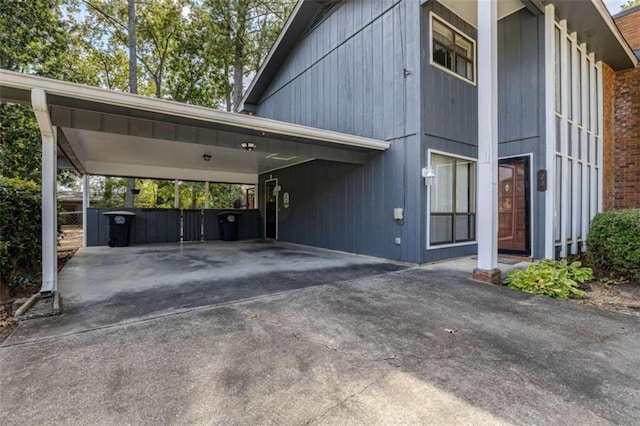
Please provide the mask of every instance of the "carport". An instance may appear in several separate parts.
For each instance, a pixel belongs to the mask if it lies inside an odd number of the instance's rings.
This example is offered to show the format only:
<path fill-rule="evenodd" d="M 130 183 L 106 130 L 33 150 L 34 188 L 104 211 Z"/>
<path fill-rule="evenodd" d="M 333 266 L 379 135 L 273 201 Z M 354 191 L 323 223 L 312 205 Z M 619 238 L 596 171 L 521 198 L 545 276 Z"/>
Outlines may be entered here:
<path fill-rule="evenodd" d="M 84 207 L 85 215 L 88 202 L 87 174 L 100 175 L 247 184 L 257 184 L 259 175 L 296 164 L 319 159 L 362 164 L 369 153 L 389 149 L 389 142 L 240 114 L 80 85 L 57 80 L 0 70 L 0 100 L 7 102 L 31 104 L 42 134 L 42 294 L 48 295 L 57 291 L 57 262 L 56 171 L 59 166 L 70 166 L 84 176 Z"/>

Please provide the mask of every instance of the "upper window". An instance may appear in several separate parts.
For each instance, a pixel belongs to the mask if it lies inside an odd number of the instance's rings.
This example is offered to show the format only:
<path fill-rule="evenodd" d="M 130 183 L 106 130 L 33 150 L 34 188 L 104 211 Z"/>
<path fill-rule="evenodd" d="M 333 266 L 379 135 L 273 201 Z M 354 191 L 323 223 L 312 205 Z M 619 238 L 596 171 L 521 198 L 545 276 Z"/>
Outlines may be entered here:
<path fill-rule="evenodd" d="M 432 16 L 432 63 L 473 83 L 475 80 L 475 44 L 473 40 L 457 31 L 455 29 L 433 15 Z"/>

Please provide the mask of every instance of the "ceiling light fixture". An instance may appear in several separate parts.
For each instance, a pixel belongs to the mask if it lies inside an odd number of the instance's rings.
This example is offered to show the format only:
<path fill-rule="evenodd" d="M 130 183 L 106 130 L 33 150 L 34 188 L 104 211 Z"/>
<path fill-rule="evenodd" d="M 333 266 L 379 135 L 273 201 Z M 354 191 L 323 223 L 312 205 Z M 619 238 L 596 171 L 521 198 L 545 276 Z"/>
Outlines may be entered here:
<path fill-rule="evenodd" d="M 257 146 L 257 144 L 250 142 L 244 142 L 240 144 L 242 148 L 248 151 L 254 151 Z"/>
<path fill-rule="evenodd" d="M 202 156 L 203 160 L 207 162 L 211 160 L 212 156 L 209 154 L 203 154 Z"/>

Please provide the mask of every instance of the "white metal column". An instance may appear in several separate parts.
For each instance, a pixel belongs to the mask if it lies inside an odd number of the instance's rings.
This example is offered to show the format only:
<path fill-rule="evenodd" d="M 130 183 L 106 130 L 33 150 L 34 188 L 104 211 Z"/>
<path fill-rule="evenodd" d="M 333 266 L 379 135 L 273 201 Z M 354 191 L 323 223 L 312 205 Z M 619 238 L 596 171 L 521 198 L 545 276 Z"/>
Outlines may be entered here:
<path fill-rule="evenodd" d="M 554 196 L 555 188 L 555 148 L 556 144 L 555 121 L 555 69 L 554 65 L 555 55 L 555 10 L 552 4 L 545 6 L 545 52 L 544 69 L 545 91 L 545 138 L 547 186 L 545 196 L 545 220 L 544 257 L 550 259 L 555 258 L 555 247 L 554 224 L 555 202 Z"/>
<path fill-rule="evenodd" d="M 569 79 L 567 39 L 567 23 L 565 19 L 559 23 L 560 27 L 560 65 L 561 75 L 555 78 L 560 78 L 561 84 L 561 103 L 560 134 L 555 136 L 560 138 L 561 168 L 562 172 L 561 176 L 556 178 L 561 180 L 561 188 L 560 201 L 561 199 L 560 236 L 561 243 L 560 250 L 560 257 L 567 257 L 567 241 L 570 235 L 570 230 L 568 229 L 569 215 L 569 209 L 571 186 L 572 181 L 569 177 L 569 162 L 568 155 L 569 151 L 568 142 L 568 120 L 570 103 L 568 98 L 569 94 L 568 85 Z"/>
<path fill-rule="evenodd" d="M 82 178 L 83 201 L 82 206 L 83 236 L 83 247 L 87 247 L 87 211 L 90 206 L 89 176 L 85 173 Z"/>
<path fill-rule="evenodd" d="M 478 101 L 478 174 L 477 197 L 480 202 L 477 211 L 478 270 L 493 270 L 497 265 L 497 245 L 498 227 L 497 204 L 497 179 L 498 167 L 497 152 L 498 148 L 497 79 L 497 1 L 493 0 L 477 1 L 477 15 L 478 28 L 477 47 L 478 69 L 477 73 Z"/>
<path fill-rule="evenodd" d="M 598 169 L 598 183 L 597 187 L 598 195 L 597 211 L 602 213 L 603 209 L 604 185 L 603 178 L 604 160 L 603 155 L 604 149 L 604 138 L 605 134 L 604 129 L 604 90 L 603 83 L 604 85 L 602 62 L 598 61 L 596 65 L 597 73 L 597 94 L 596 92 L 597 104 L 597 133 L 599 137 L 599 141 L 596 154 Z"/>
<path fill-rule="evenodd" d="M 42 277 L 41 295 L 49 295 L 57 292 L 57 201 L 56 197 L 57 183 L 57 175 L 56 130 L 51 123 L 45 90 L 34 88 L 31 92 L 32 107 L 38 123 L 42 139 L 42 183 L 41 187 L 42 205 Z"/>

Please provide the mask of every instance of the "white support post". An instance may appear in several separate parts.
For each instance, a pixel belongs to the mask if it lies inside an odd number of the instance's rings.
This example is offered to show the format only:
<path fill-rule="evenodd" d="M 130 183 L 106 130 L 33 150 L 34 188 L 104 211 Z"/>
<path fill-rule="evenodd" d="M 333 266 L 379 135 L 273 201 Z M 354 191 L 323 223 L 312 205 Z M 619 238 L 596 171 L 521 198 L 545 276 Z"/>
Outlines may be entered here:
<path fill-rule="evenodd" d="M 570 233 L 568 228 L 569 208 L 570 201 L 569 197 L 571 181 L 568 174 L 569 170 L 568 147 L 568 120 L 569 110 L 568 71 L 567 28 L 567 23 L 565 19 L 560 22 L 560 36 L 561 102 L 560 143 L 562 171 L 561 184 L 562 189 L 560 198 L 561 202 L 560 232 L 561 236 L 560 257 L 565 258 L 567 255 L 567 246 Z"/>
<path fill-rule="evenodd" d="M 42 203 L 42 284 L 40 292 L 42 295 L 49 296 L 57 291 L 57 180 L 57 139 L 56 128 L 52 126 L 45 91 L 38 88 L 33 88 L 31 94 L 32 107 L 38 123 L 42 139 L 42 184 L 41 189 Z"/>
<path fill-rule="evenodd" d="M 586 240 L 589 226 L 589 198 L 591 197 L 590 188 L 590 183 L 588 178 L 590 169 L 587 150 L 588 145 L 587 141 L 588 135 L 586 128 L 587 116 L 588 112 L 586 98 L 587 100 L 587 89 L 586 85 L 587 77 L 586 44 L 582 43 L 580 46 L 582 53 L 580 56 L 581 60 L 579 65 L 581 76 L 581 106 L 581 127 L 580 131 L 581 137 L 581 158 L 583 162 L 582 193 L 582 235 L 583 241 Z"/>
<path fill-rule="evenodd" d="M 477 268 L 481 271 L 493 271 L 497 266 L 497 248 L 498 226 L 497 206 L 498 202 L 497 180 L 498 166 L 497 153 L 498 149 L 497 78 L 497 0 L 492 0 L 477 2 L 478 24 L 478 38 L 477 42 L 478 56 L 478 79 L 478 174 L 477 197 L 480 202 L 477 211 L 477 227 L 478 257 Z"/>
<path fill-rule="evenodd" d="M 603 84 L 604 84 L 602 68 L 602 62 L 598 61 L 596 66 L 597 76 L 597 92 L 596 96 L 597 100 L 597 117 L 598 129 L 597 133 L 599 141 L 597 149 L 598 181 L 598 199 L 597 212 L 603 212 L 603 198 L 604 194 L 603 190 L 604 186 L 603 178 L 604 158 L 603 160 L 604 134 L 604 120 L 603 115 L 604 107 L 603 103 L 604 99 L 604 89 Z"/>
<path fill-rule="evenodd" d="M 555 56 L 555 10 L 554 5 L 550 4 L 545 7 L 545 41 L 545 60 L 544 68 L 545 90 L 545 140 L 547 183 L 547 187 L 545 197 L 545 223 L 544 254 L 545 258 L 551 259 L 555 258 L 554 214 L 555 212 L 555 147 L 556 143 L 555 120 L 555 68 L 554 64 Z"/>
<path fill-rule="evenodd" d="M 581 90 L 578 83 L 578 76 L 580 69 L 580 64 L 578 63 L 577 44 L 577 33 L 573 32 L 570 37 L 571 41 L 570 56 L 571 54 L 571 79 L 572 85 L 571 112 L 572 124 L 569 131 L 571 132 L 573 165 L 573 184 L 572 227 L 571 232 L 573 244 L 571 254 L 576 255 L 579 250 L 578 236 L 580 228 L 580 224 L 581 218 L 580 214 L 581 208 L 581 199 L 582 195 L 581 191 L 582 183 L 580 179 L 580 168 L 583 166 L 578 155 L 578 136 L 579 132 L 577 118 L 579 105 L 578 98 L 579 100 L 578 91 Z"/>
<path fill-rule="evenodd" d="M 556 166 L 556 145 L 555 104 L 555 68 L 554 64 L 556 45 L 553 41 L 555 37 L 555 10 L 554 5 L 550 4 L 544 7 L 544 30 L 546 43 L 544 45 L 544 79 L 545 93 L 544 97 L 545 101 L 545 141 L 547 180 L 547 189 L 545 199 L 544 240 L 544 257 L 552 260 L 555 256 L 555 236 L 553 230 L 555 206 Z"/>
<path fill-rule="evenodd" d="M 590 85 L 588 89 L 590 91 L 589 102 L 589 110 L 590 118 L 589 123 L 590 137 L 590 155 L 591 171 L 590 189 L 591 193 L 590 200 L 590 221 L 595 216 L 597 209 L 598 186 L 597 181 L 598 168 L 596 166 L 596 162 L 595 158 L 596 154 L 596 141 L 594 129 L 595 129 L 596 115 L 596 82 L 595 59 L 594 53 L 593 52 L 589 54 L 588 71 L 590 75 Z"/>
<path fill-rule="evenodd" d="M 179 180 L 175 179 L 177 180 L 174 180 L 174 207 L 175 209 L 179 209 L 180 208 L 179 197 Z"/>
<path fill-rule="evenodd" d="M 87 247 L 87 211 L 90 206 L 89 176 L 85 173 L 82 177 L 83 202 L 82 205 L 83 237 L 83 247 Z"/>
<path fill-rule="evenodd" d="M 209 209 L 209 181 L 205 182 L 204 191 L 205 192 L 204 197 L 204 207 L 205 209 Z"/>

